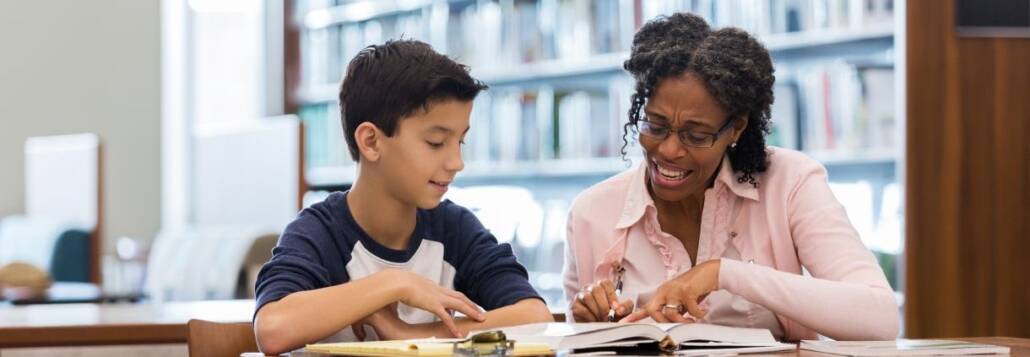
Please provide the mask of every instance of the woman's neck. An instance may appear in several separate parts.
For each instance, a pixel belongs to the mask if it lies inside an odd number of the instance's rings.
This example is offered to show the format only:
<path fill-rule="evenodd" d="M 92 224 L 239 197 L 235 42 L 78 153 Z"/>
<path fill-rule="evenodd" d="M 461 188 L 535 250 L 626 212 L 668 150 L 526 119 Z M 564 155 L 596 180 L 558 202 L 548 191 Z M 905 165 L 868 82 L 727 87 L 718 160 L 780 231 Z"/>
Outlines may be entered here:
<path fill-rule="evenodd" d="M 682 216 L 687 218 L 700 220 L 705 201 L 704 192 L 693 194 L 679 201 L 666 201 L 656 198 L 654 200 L 656 208 L 661 215 L 666 216 Z"/>
<path fill-rule="evenodd" d="M 351 213 L 357 223 L 372 239 L 386 247 L 397 250 L 406 250 L 415 228 L 417 211 L 415 206 L 402 202 L 391 195 L 380 185 L 376 184 L 382 180 L 361 179 L 360 172 L 347 196 L 347 203 Z"/>

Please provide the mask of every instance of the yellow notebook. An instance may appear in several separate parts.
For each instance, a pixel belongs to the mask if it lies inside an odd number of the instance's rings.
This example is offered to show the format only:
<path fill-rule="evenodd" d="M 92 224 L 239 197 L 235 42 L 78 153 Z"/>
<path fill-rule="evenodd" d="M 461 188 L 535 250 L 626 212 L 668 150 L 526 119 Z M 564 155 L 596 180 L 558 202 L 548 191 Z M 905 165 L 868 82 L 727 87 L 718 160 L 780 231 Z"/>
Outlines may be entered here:
<path fill-rule="evenodd" d="M 454 354 L 454 342 L 462 340 L 439 339 L 435 340 L 409 340 L 387 341 L 349 342 L 332 343 L 310 344 L 305 347 L 305 351 L 318 353 L 357 356 L 450 356 Z M 514 356 L 527 356 L 550 355 L 555 353 L 546 343 L 514 343 Z"/>

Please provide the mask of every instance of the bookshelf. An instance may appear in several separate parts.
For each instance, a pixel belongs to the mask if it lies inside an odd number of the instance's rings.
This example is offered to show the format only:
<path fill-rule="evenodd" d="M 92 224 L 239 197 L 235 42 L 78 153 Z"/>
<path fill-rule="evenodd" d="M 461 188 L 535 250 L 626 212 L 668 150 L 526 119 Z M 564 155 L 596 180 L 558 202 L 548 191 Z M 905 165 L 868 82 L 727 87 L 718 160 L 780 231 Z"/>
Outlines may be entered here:
<path fill-rule="evenodd" d="M 471 75 L 493 87 L 530 86 L 544 84 L 568 88 L 599 87 L 605 85 L 609 77 L 616 76 L 627 76 L 622 67 L 623 62 L 629 57 L 630 53 L 626 51 L 600 54 L 581 59 L 571 60 L 547 60 L 508 67 L 485 67 L 485 69 L 473 68 Z M 814 31 L 803 33 L 777 34 L 766 36 L 762 40 L 774 57 L 799 57 L 798 52 L 812 53 L 809 57 L 828 54 L 837 56 L 851 49 L 867 51 L 871 48 L 887 49 L 893 46 L 893 26 L 888 23 L 860 30 Z M 335 101 L 338 89 L 338 84 L 325 84 L 306 89 L 301 94 L 301 101 L 308 103 L 320 103 Z"/>
<path fill-rule="evenodd" d="M 687 11 L 703 15 L 713 27 L 736 26 L 757 35 L 770 51 L 776 67 L 777 84 L 770 144 L 804 151 L 826 165 L 832 181 L 845 183 L 868 182 L 875 196 L 897 181 L 896 163 L 902 149 L 898 139 L 903 126 L 896 114 L 894 88 L 895 36 L 893 0 L 408 0 L 402 1 L 296 0 L 291 2 L 299 46 L 299 80 L 288 96 L 296 105 L 307 129 L 308 183 L 315 190 L 345 189 L 354 178 L 354 169 L 344 143 L 335 104 L 339 81 L 349 59 L 366 45 L 402 36 L 426 41 L 442 52 L 470 66 L 472 75 L 492 87 L 477 99 L 471 119 L 472 130 L 465 147 L 466 169 L 456 177 L 456 185 L 516 185 L 530 188 L 541 202 L 557 200 L 569 203 L 579 191 L 627 168 L 630 164 L 619 155 L 621 132 L 634 82 L 620 67 L 629 55 L 631 37 L 642 23 L 660 14 Z M 626 155 L 632 163 L 639 162 L 639 148 L 631 143 Z M 871 199 L 878 206 L 880 197 Z"/>

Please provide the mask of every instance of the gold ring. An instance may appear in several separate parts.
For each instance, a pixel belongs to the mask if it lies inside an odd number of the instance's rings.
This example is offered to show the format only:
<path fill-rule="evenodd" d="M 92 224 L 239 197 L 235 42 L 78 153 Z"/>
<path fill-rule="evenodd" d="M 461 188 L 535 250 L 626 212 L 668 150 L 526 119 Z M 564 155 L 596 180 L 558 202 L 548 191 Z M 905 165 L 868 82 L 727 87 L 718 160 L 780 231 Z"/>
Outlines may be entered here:
<path fill-rule="evenodd" d="M 678 311 L 680 310 L 682 305 L 676 304 L 666 304 L 663 306 L 663 310 L 666 309 L 675 309 Z"/>

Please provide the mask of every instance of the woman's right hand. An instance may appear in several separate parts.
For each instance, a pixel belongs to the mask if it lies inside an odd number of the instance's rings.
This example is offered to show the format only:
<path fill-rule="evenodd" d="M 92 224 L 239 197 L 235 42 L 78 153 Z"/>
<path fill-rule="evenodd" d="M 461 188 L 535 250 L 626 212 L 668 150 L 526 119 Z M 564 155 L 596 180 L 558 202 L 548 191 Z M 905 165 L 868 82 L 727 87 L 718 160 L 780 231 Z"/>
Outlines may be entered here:
<path fill-rule="evenodd" d="M 632 312 L 634 305 L 633 301 L 629 299 L 619 300 L 618 296 L 616 296 L 614 284 L 608 279 L 602 279 L 588 286 L 579 292 L 571 301 L 569 309 L 573 315 L 574 322 L 607 322 L 610 310 L 615 309 L 615 314 L 614 321 L 618 321 Z"/>

